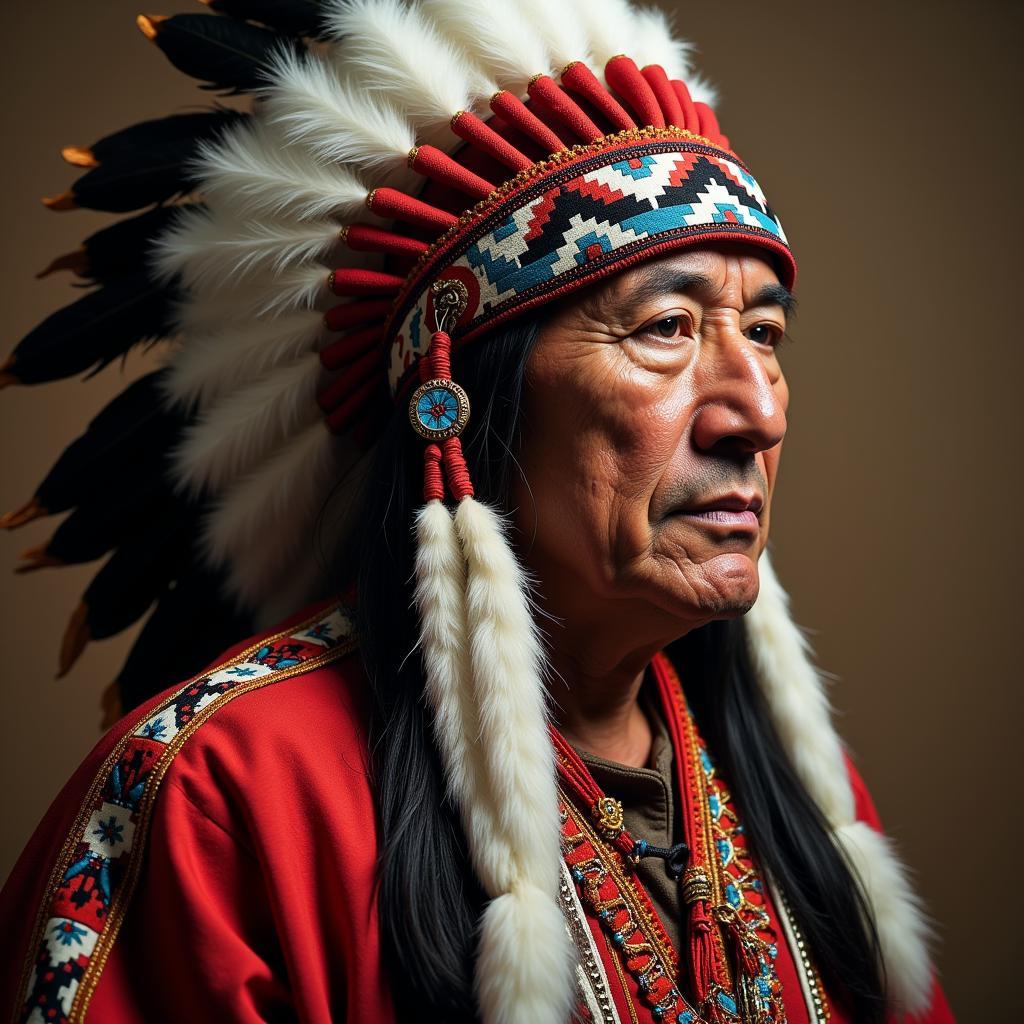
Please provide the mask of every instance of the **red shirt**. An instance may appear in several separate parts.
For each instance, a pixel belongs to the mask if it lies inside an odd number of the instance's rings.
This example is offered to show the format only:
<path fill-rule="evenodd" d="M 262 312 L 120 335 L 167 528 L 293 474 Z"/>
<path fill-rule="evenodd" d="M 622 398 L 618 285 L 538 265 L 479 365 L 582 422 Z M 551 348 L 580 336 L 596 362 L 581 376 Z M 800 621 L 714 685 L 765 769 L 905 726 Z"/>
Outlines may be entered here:
<path fill-rule="evenodd" d="M 307 628 L 333 606 L 321 605 L 226 653 L 212 679 L 231 680 L 212 689 L 177 687 L 158 695 L 103 736 L 48 810 L 0 894 L 0 926 L 11 941 L 0 970 L 0 1007 L 13 1008 L 29 990 L 32 1003 L 16 1018 L 37 1022 L 87 1019 L 106 1022 L 263 1021 L 273 1020 L 385 1022 L 393 1019 L 388 977 L 381 960 L 374 885 L 377 856 L 374 801 L 367 769 L 366 680 L 359 660 L 342 638 Z M 877 818 L 860 778 L 851 769 L 859 816 L 877 826 Z M 937 985 L 933 1008 L 921 1022 L 947 1024 L 953 1017 Z M 792 1021 L 806 1020 L 799 995 L 793 991 Z M 179 722 L 162 734 L 171 697 Z M 794 975 L 790 966 L 779 965 L 783 979 Z"/>

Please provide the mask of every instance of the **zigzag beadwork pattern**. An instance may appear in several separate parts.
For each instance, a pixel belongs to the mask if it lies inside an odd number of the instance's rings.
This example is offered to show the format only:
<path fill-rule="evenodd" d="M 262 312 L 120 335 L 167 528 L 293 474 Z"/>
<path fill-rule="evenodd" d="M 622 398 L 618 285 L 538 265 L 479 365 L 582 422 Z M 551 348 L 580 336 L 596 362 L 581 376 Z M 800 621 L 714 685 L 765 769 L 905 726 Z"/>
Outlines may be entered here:
<path fill-rule="evenodd" d="M 758 241 L 788 252 L 786 235 L 755 179 L 730 155 L 703 144 L 662 139 L 626 145 L 568 165 L 561 172 L 542 176 L 531 186 L 515 192 L 474 225 L 472 233 L 453 242 L 447 255 L 431 267 L 430 279 L 456 278 L 468 287 L 469 305 L 452 336 L 463 342 L 497 321 L 509 309 L 523 310 L 532 298 L 538 302 L 574 279 L 599 276 L 602 267 L 621 270 L 624 258 L 692 236 L 725 237 L 757 236 Z M 391 356 L 390 381 L 394 389 L 416 358 L 428 349 L 433 329 L 428 313 L 430 293 L 424 285 L 407 296 Z"/>
<path fill-rule="evenodd" d="M 24 996 L 17 1020 L 29 1024 L 63 1024 L 83 1017 L 102 952 L 113 940 L 137 870 L 155 794 L 165 768 L 193 728 L 233 696 L 259 685 L 307 670 L 342 653 L 352 626 L 337 606 L 300 625 L 261 641 L 209 673 L 187 681 L 132 731 L 122 737 L 98 773 L 51 878 L 32 949 L 36 951 L 22 988 Z"/>

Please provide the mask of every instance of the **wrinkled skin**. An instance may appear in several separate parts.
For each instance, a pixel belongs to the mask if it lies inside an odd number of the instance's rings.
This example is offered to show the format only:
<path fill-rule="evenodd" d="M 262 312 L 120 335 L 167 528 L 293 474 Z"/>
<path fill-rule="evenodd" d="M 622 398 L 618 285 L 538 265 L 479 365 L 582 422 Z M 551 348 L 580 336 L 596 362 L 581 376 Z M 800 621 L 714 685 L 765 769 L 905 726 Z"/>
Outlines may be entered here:
<path fill-rule="evenodd" d="M 561 679 L 552 685 L 563 731 L 586 748 L 620 760 L 644 763 L 651 736 L 635 700 L 645 667 L 657 649 L 713 619 L 738 616 L 749 610 L 758 593 L 757 559 L 768 537 L 770 508 L 786 426 L 788 391 L 776 349 L 786 330 L 788 297 L 768 257 L 752 246 L 737 243 L 673 253 L 626 270 L 569 297 L 551 312 L 528 364 L 521 462 L 523 474 L 512 496 L 521 554 L 538 580 L 554 664 Z M 744 522 L 713 522 L 688 513 L 727 494 L 751 504 Z"/>

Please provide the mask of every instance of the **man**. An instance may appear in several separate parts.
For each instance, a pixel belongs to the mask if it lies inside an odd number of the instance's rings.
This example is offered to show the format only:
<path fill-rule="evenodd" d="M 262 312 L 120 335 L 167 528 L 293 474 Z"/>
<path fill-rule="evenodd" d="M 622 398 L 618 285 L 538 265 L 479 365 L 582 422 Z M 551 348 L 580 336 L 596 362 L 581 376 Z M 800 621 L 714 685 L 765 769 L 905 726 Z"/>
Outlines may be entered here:
<path fill-rule="evenodd" d="M 20 952 L 4 971 L 4 999 L 19 1020 L 268 1020 L 699 1021 L 951 1020 L 928 966 L 923 919 L 865 792 L 828 721 L 826 703 L 764 551 L 789 397 L 777 354 L 792 309 L 795 263 L 778 220 L 706 104 L 689 92 L 684 54 L 659 17 L 612 1 L 574 5 L 564 20 L 540 3 L 328 3 L 315 28 L 334 43 L 315 54 L 276 48 L 259 111 L 201 146 L 197 175 L 206 206 L 186 208 L 158 238 L 160 274 L 187 287 L 178 318 L 186 340 L 158 387 L 194 414 L 174 454 L 173 479 L 213 503 L 204 525 L 206 554 L 248 606 L 297 605 L 296 594 L 339 592 L 225 653 L 197 676 L 147 699 L 104 737 L 51 808 L 4 890 L 2 909 Z M 327 569 L 291 558 L 327 502 L 320 534 L 337 546 Z M 222 5 L 229 15 L 291 26 L 303 5 Z M 174 59 L 182 24 L 143 18 L 142 26 Z M 39 354 L 23 342 L 6 372 L 26 381 Z"/>

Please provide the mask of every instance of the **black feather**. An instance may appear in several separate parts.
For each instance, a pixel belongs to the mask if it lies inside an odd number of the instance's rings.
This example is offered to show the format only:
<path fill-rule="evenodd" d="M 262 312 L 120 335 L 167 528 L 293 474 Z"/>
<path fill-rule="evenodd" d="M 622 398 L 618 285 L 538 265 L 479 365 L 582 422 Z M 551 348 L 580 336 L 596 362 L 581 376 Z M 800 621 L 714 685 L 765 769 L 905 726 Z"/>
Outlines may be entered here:
<path fill-rule="evenodd" d="M 156 207 L 140 215 L 117 220 L 87 237 L 81 244 L 86 256 L 86 267 L 79 273 L 93 282 L 108 282 L 118 277 L 137 271 L 147 258 L 151 243 L 174 219 L 178 211 L 185 206 L 192 207 L 200 204 L 183 204 Z"/>
<path fill-rule="evenodd" d="M 217 104 L 211 109 L 143 121 L 105 136 L 88 148 L 98 163 L 117 162 L 211 137 L 237 121 L 247 119 L 250 115 Z"/>
<path fill-rule="evenodd" d="M 137 477 L 125 478 L 126 486 L 121 493 L 109 495 L 100 500 L 85 502 L 64 519 L 47 544 L 46 553 L 67 565 L 80 564 L 96 560 L 113 550 L 142 525 L 151 519 L 172 496 L 170 485 L 163 474 L 150 472 L 144 480 Z"/>
<path fill-rule="evenodd" d="M 293 36 L 323 38 L 324 29 L 321 4 L 315 0 L 210 0 L 209 7 L 215 11 L 239 19 L 254 21 Z"/>
<path fill-rule="evenodd" d="M 116 680 L 124 712 L 129 711 L 167 687 L 180 683 L 199 673 L 230 646 L 253 633 L 254 625 L 250 617 L 237 611 L 233 602 L 224 598 L 221 579 L 209 571 L 194 567 L 186 570 L 170 582 L 159 598 L 155 609 L 144 625 Z"/>
<path fill-rule="evenodd" d="M 91 148 L 99 163 L 77 179 L 70 188 L 78 207 L 111 212 L 128 212 L 190 192 L 196 185 L 192 160 L 199 142 L 215 137 L 248 115 L 219 109 L 195 114 L 180 115 L 143 122 L 106 137 Z"/>
<path fill-rule="evenodd" d="M 32 384 L 61 379 L 95 367 L 95 373 L 138 343 L 168 336 L 173 330 L 175 291 L 152 281 L 143 269 L 134 274 L 104 285 L 55 312 L 21 339 L 12 353 L 12 365 L 7 368 L 23 383 Z"/>
<path fill-rule="evenodd" d="M 139 529 L 125 538 L 93 579 L 83 595 L 83 600 L 88 610 L 87 622 L 91 639 L 102 639 L 116 634 L 140 618 L 164 590 L 169 582 L 189 558 L 189 546 L 194 533 L 195 516 L 190 514 L 180 501 L 172 500 L 160 506 L 155 515 L 140 525 Z"/>
<path fill-rule="evenodd" d="M 219 88 L 234 92 L 249 92 L 266 85 L 265 69 L 270 57 L 285 46 L 300 50 L 306 49 L 300 42 L 246 22 L 207 14 L 181 14 L 168 17 L 155 24 L 156 33 L 154 40 L 175 67 L 185 73 L 206 83 L 203 88 Z"/>
<path fill-rule="evenodd" d="M 186 417 L 177 409 L 167 407 L 159 387 L 166 371 L 159 370 L 140 378 L 119 394 L 93 418 L 82 435 L 65 449 L 37 489 L 35 495 L 41 506 L 51 513 L 58 513 L 84 503 L 94 503 L 104 495 L 122 495 L 133 488 L 145 486 L 148 477 L 166 472 L 165 464 L 160 457 L 171 450 L 180 436 Z"/>

